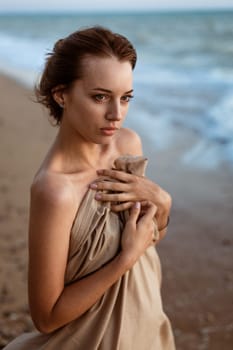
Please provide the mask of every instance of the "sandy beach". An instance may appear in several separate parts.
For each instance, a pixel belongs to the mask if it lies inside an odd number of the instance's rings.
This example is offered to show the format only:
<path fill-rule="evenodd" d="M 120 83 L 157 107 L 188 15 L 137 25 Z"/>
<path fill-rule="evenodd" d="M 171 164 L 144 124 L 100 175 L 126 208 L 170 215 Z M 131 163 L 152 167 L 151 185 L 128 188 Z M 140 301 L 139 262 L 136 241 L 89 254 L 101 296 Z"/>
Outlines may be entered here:
<path fill-rule="evenodd" d="M 158 246 L 158 251 L 161 258 L 163 270 L 163 284 L 162 291 L 165 309 L 172 322 L 178 350 L 231 350 L 233 342 L 233 261 L 232 257 L 233 237 L 233 170 L 226 164 L 219 169 L 204 171 L 184 166 L 178 161 L 188 142 L 193 142 L 196 136 L 191 134 L 183 136 L 182 129 L 176 133 L 180 134 L 174 147 L 160 152 L 152 149 L 149 143 L 144 140 L 144 151 L 150 160 L 148 176 L 170 192 L 173 198 L 173 205 L 170 224 L 167 236 Z M 12 339 L 23 332 L 34 329 L 28 312 L 27 297 L 27 237 L 29 194 L 30 183 L 56 131 L 49 123 L 46 114 L 39 105 L 33 102 L 33 93 L 7 77 L 0 76 L 0 137 L 1 141 L 0 156 L 1 160 L 0 175 L 0 299 L 0 349 Z"/>

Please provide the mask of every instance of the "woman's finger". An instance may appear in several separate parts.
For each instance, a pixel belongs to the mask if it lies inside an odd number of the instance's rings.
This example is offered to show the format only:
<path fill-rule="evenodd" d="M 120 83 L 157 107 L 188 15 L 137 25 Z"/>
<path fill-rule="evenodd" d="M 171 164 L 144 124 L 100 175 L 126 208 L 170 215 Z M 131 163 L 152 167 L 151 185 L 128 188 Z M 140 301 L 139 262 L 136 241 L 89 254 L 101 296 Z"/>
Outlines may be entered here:
<path fill-rule="evenodd" d="M 132 223 L 136 225 L 140 212 L 141 207 L 140 202 L 135 202 L 135 203 L 132 207 L 130 211 L 130 213 L 129 217 L 127 221 L 128 225 L 130 223 Z"/>
<path fill-rule="evenodd" d="M 90 188 L 99 191 L 97 190 L 102 190 L 118 192 L 122 192 L 127 191 L 128 187 L 127 183 L 109 181 L 97 181 L 95 182 L 90 184 L 89 186 Z"/>
<path fill-rule="evenodd" d="M 134 202 L 123 202 L 125 203 L 113 204 L 111 206 L 111 210 L 115 212 L 120 212 L 131 208 L 134 204 Z"/>
<path fill-rule="evenodd" d="M 152 220 L 153 219 L 155 215 L 157 210 L 157 205 L 156 207 L 153 203 L 149 202 L 148 202 L 146 207 L 142 209 L 144 209 L 144 214 L 141 218 L 140 220 L 143 222 L 144 221 Z"/>
<path fill-rule="evenodd" d="M 95 199 L 99 201 L 108 202 L 126 202 L 133 201 L 135 200 L 134 195 L 126 192 L 110 194 L 109 193 L 97 192 L 95 196 Z"/>
<path fill-rule="evenodd" d="M 123 182 L 128 182 L 135 176 L 122 171 L 117 170 L 101 169 L 99 170 L 97 170 L 97 174 L 102 176 L 106 176 L 114 179 L 119 180 Z"/>

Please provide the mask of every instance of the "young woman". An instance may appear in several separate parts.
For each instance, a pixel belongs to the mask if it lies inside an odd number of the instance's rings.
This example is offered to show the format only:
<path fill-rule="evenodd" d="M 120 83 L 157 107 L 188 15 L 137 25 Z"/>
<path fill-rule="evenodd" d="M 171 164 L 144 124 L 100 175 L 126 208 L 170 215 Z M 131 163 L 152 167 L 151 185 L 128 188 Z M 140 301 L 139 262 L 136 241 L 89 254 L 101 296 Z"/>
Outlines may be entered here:
<path fill-rule="evenodd" d="M 6 349 L 100 350 L 174 350 L 174 343 L 169 321 L 163 311 L 160 294 L 160 264 L 154 245 L 165 234 L 171 202 L 170 196 L 156 184 L 143 176 L 145 159 L 141 157 L 142 152 L 140 139 L 136 133 L 122 127 L 133 93 L 133 72 L 136 62 L 136 52 L 132 45 L 125 37 L 100 27 L 94 27 L 75 32 L 55 44 L 53 52 L 49 56 L 37 92 L 38 101 L 46 106 L 59 128 L 56 138 L 35 177 L 31 189 L 31 200 L 29 238 L 29 301 L 32 318 L 38 331 L 23 335 L 8 345 Z"/>

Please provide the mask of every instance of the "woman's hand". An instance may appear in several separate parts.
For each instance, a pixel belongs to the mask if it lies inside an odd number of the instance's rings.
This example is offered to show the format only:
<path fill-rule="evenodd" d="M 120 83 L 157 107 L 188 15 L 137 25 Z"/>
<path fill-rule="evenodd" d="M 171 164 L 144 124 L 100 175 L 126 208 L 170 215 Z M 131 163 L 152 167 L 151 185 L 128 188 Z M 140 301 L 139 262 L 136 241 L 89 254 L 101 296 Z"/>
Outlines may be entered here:
<path fill-rule="evenodd" d="M 155 216 L 157 220 L 159 230 L 167 225 L 169 215 L 171 207 L 171 196 L 157 184 L 145 177 L 129 174 L 121 171 L 104 169 L 97 171 L 98 175 L 107 176 L 109 181 L 96 181 L 89 186 L 97 191 L 95 198 L 100 201 L 107 201 L 111 202 L 111 209 L 116 212 L 128 209 L 136 202 L 148 201 L 153 203 L 157 208 Z M 164 228 L 162 233 L 165 234 L 165 230 Z M 107 191 L 107 193 L 101 192 L 103 191 Z"/>
<path fill-rule="evenodd" d="M 112 204 L 111 209 L 116 212 L 122 211 L 128 209 L 132 206 L 134 202 L 139 201 L 150 200 L 151 195 L 151 191 L 154 184 L 148 179 L 144 177 L 130 174 L 126 173 L 122 171 L 114 170 L 106 170 L 97 171 L 98 175 L 102 175 L 108 177 L 108 181 L 98 181 L 91 184 L 90 187 L 97 190 L 96 199 L 103 201 L 110 201 Z M 100 191 L 108 191 L 108 193 L 103 193 Z"/>
<path fill-rule="evenodd" d="M 153 220 L 157 210 L 157 207 L 151 203 L 147 203 L 142 209 L 140 203 L 136 202 L 132 207 L 130 211 L 130 215 L 126 223 L 122 234 L 122 238 L 121 242 L 122 252 L 121 254 L 126 260 L 130 269 L 138 259 L 145 251 L 150 245 L 154 245 L 154 228 L 155 228 Z"/>

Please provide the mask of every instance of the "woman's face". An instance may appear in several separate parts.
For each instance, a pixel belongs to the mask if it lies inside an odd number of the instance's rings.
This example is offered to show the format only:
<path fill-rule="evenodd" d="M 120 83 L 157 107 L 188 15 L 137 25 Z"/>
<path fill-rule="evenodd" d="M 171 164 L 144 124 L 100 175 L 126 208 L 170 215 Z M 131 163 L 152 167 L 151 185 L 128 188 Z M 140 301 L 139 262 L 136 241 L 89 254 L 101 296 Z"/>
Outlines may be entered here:
<path fill-rule="evenodd" d="M 133 77 L 131 64 L 127 61 L 120 62 L 117 58 L 113 57 L 106 58 L 94 57 L 87 57 L 83 64 L 83 75 L 82 79 L 76 80 L 68 90 L 63 93 L 64 105 L 64 110 L 61 124 L 66 123 L 76 134 L 76 135 L 86 141 L 98 144 L 105 144 L 110 142 L 120 128 L 128 111 L 129 103 L 133 93 L 132 82 Z"/>

